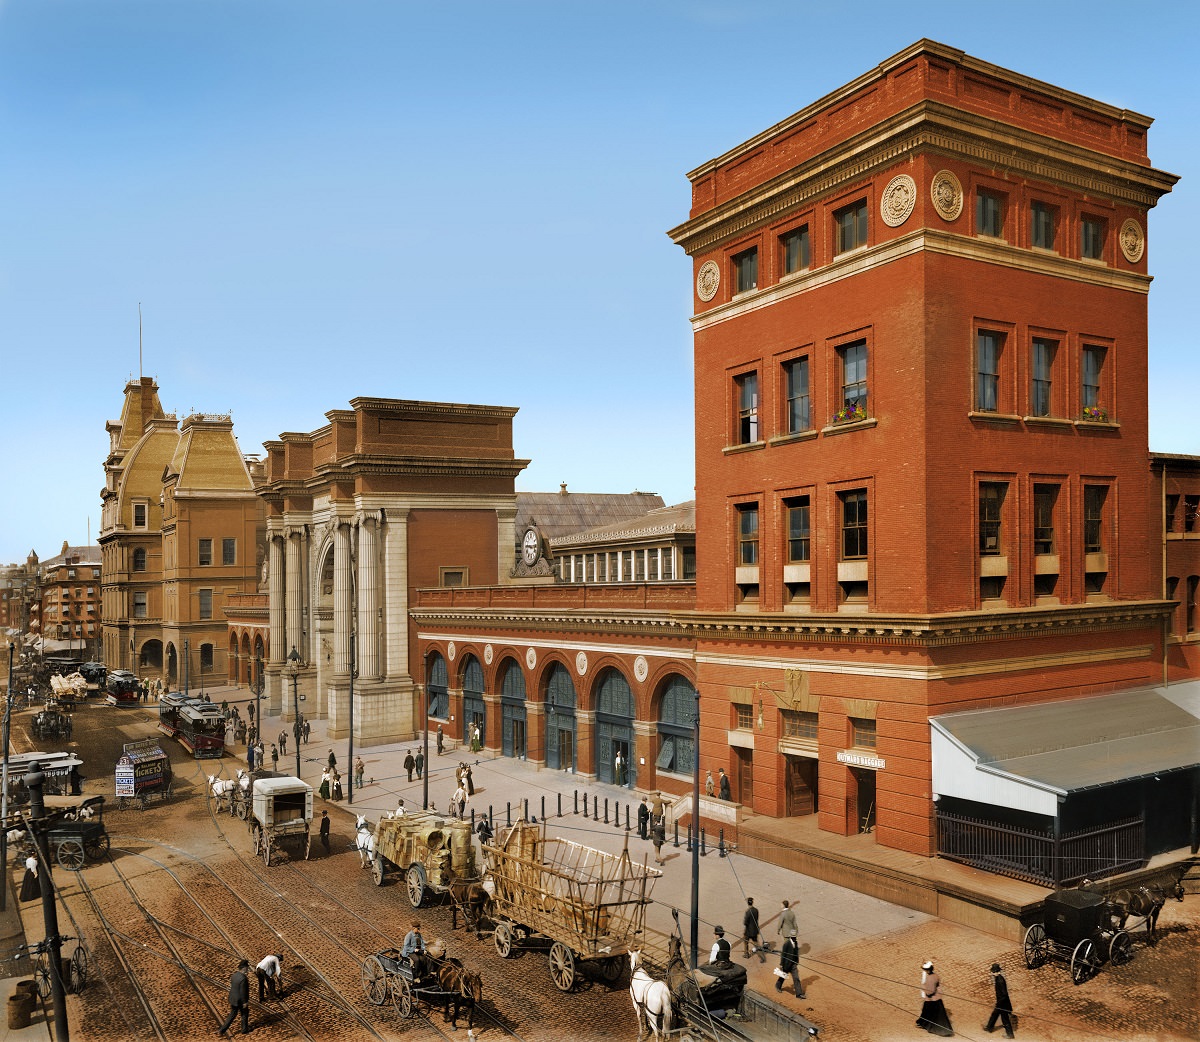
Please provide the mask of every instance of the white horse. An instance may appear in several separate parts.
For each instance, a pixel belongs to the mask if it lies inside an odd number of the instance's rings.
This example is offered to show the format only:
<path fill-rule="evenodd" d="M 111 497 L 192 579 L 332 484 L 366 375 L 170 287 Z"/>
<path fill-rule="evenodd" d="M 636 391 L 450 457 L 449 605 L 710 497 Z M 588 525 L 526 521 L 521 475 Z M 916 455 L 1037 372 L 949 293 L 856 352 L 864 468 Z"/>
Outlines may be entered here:
<path fill-rule="evenodd" d="M 369 868 L 373 862 L 375 854 L 375 837 L 369 826 L 365 816 L 359 815 L 356 822 L 356 830 L 355 845 L 360 855 L 360 863 L 362 868 Z"/>
<path fill-rule="evenodd" d="M 233 814 L 233 794 L 239 787 L 241 771 L 238 779 L 225 779 L 214 776 L 208 776 L 210 792 L 217 805 L 218 814 L 223 807 L 228 809 Z"/>
<path fill-rule="evenodd" d="M 653 979 L 639 964 L 641 952 L 631 950 L 629 954 L 631 971 L 630 994 L 638 1020 L 639 1040 L 644 1038 L 648 1030 L 652 1031 L 655 1042 L 669 1033 L 672 1026 L 672 1010 L 670 989 L 665 981 Z"/>

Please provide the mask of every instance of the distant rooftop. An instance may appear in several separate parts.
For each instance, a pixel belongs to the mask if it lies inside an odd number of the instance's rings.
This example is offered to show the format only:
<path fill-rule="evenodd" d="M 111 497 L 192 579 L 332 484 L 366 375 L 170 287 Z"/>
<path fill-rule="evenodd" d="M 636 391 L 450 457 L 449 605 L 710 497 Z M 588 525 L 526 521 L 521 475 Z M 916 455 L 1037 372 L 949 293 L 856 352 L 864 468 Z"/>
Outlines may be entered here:
<path fill-rule="evenodd" d="M 636 491 L 628 494 L 570 493 L 564 483 L 558 492 L 517 492 L 515 527 L 518 542 L 529 525 L 536 525 L 543 539 L 550 541 L 579 532 L 613 525 L 645 517 L 648 512 L 663 509 L 664 502 L 659 494 Z"/>

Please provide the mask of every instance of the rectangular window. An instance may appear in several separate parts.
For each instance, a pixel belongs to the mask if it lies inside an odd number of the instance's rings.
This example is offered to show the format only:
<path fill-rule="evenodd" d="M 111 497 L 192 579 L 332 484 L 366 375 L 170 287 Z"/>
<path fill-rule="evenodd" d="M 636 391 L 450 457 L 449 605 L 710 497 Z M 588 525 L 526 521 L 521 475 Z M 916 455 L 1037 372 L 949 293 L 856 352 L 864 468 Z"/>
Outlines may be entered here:
<path fill-rule="evenodd" d="M 1107 494 L 1107 487 L 1089 485 L 1084 487 L 1084 531 L 1085 553 L 1090 554 L 1103 552 L 1103 512 Z"/>
<path fill-rule="evenodd" d="M 201 672 L 211 672 L 214 665 L 214 645 L 210 643 L 205 643 L 200 646 L 199 664 Z"/>
<path fill-rule="evenodd" d="M 682 573 L 681 578 L 685 581 L 695 581 L 696 577 L 696 552 L 694 547 L 684 547 L 682 555 Z"/>
<path fill-rule="evenodd" d="M 1200 586 L 1200 576 L 1192 575 L 1187 578 L 1185 610 L 1185 624 L 1187 634 L 1196 633 L 1197 623 L 1197 616 L 1196 609 L 1198 590 Z"/>
<path fill-rule="evenodd" d="M 977 234 L 1000 238 L 1003 234 L 1003 196 L 979 189 L 976 196 L 976 224 Z"/>
<path fill-rule="evenodd" d="M 1101 397 L 1101 378 L 1106 351 L 1104 347 L 1088 345 L 1083 348 L 1081 363 L 1081 402 L 1085 418 L 1094 419 L 1106 419 L 1107 415 L 1102 408 Z"/>
<path fill-rule="evenodd" d="M 737 254 L 732 258 L 734 270 L 734 293 L 742 293 L 757 288 L 758 251 L 756 247 Z"/>
<path fill-rule="evenodd" d="M 867 223 L 868 213 L 866 201 L 863 200 L 834 212 L 836 253 L 841 254 L 867 245 Z"/>
<path fill-rule="evenodd" d="M 1003 552 L 1001 529 L 1002 511 L 1007 485 L 1001 482 L 985 482 L 980 484 L 979 499 L 979 555 L 984 556 L 1000 556 Z"/>
<path fill-rule="evenodd" d="M 198 617 L 203 620 L 207 620 L 212 619 L 213 603 L 213 591 L 210 589 L 200 589 L 198 593 L 199 608 L 198 609 Z"/>
<path fill-rule="evenodd" d="M 818 714 L 814 712 L 804 712 L 792 710 L 782 710 L 783 726 L 783 738 L 817 741 L 818 736 Z"/>
<path fill-rule="evenodd" d="M 1034 247 L 1053 251 L 1055 243 L 1057 208 L 1043 202 L 1033 201 L 1030 209 L 1031 219 L 1031 244 Z"/>
<path fill-rule="evenodd" d="M 1036 555 L 1053 555 L 1056 551 L 1054 515 L 1058 492 L 1058 486 L 1039 484 L 1034 486 L 1034 546 Z"/>
<path fill-rule="evenodd" d="M 850 718 L 852 741 L 853 747 L 873 749 L 877 748 L 877 732 L 876 721 L 856 718 Z"/>
<path fill-rule="evenodd" d="M 758 375 L 755 370 L 741 375 L 735 378 L 735 385 L 737 397 L 738 417 L 737 444 L 753 444 L 759 440 L 759 425 L 758 408 L 759 404 L 758 387 Z"/>
<path fill-rule="evenodd" d="M 810 247 L 808 226 L 804 225 L 785 234 L 781 238 L 785 274 L 807 269 L 810 265 Z"/>
<path fill-rule="evenodd" d="M 236 564 L 236 539 L 230 538 L 224 538 L 222 541 L 222 564 L 225 566 L 231 566 Z"/>
<path fill-rule="evenodd" d="M 843 510 L 842 529 L 842 559 L 846 560 L 867 558 L 868 554 L 868 515 L 867 494 L 864 489 L 841 494 Z"/>
<path fill-rule="evenodd" d="M 865 418 L 867 407 L 867 342 L 863 340 L 840 347 L 842 375 L 842 411 L 852 415 L 860 415 Z"/>
<path fill-rule="evenodd" d="M 1198 514 L 1200 514 L 1200 496 L 1189 495 L 1184 497 L 1184 532 L 1195 532 L 1197 526 Z"/>
<path fill-rule="evenodd" d="M 756 566 L 759 562 L 759 512 L 756 504 L 746 504 L 737 506 L 738 530 L 738 565 L 743 566 Z"/>
<path fill-rule="evenodd" d="M 199 539 L 197 564 L 200 566 L 211 566 L 213 562 L 213 539 Z"/>
<path fill-rule="evenodd" d="M 1177 514 L 1180 497 L 1178 494 L 1168 494 L 1165 498 L 1165 531 L 1169 533 L 1177 531 Z"/>
<path fill-rule="evenodd" d="M 1084 217 L 1081 222 L 1081 256 L 1085 259 L 1102 260 L 1105 242 L 1106 222 L 1098 218 Z"/>
<path fill-rule="evenodd" d="M 1057 347 L 1057 342 L 1036 337 L 1032 343 L 1032 371 L 1030 413 L 1034 416 L 1051 416 L 1052 400 L 1052 377 L 1053 365 Z"/>
<path fill-rule="evenodd" d="M 788 434 L 803 432 L 811 429 L 811 406 L 809 384 L 809 363 L 807 358 L 799 358 L 784 363 L 783 367 L 785 379 L 786 407 L 786 430 Z"/>
<path fill-rule="evenodd" d="M 1000 360 L 1004 339 L 1003 334 L 981 330 L 977 335 L 976 356 L 976 410 L 981 411 L 998 411 L 1000 376 Z"/>
<path fill-rule="evenodd" d="M 784 501 L 787 518 L 788 544 L 787 563 L 806 563 L 810 561 L 811 547 L 810 514 L 810 501 L 808 495 Z"/>
<path fill-rule="evenodd" d="M 447 567 L 439 567 L 440 579 L 440 586 L 445 587 L 461 587 L 467 585 L 466 580 L 467 570 L 463 568 Z"/>
<path fill-rule="evenodd" d="M 739 704 L 735 705 L 736 717 L 736 729 L 743 730 L 753 730 L 754 723 L 753 716 L 753 707 L 750 705 L 743 705 Z"/>
<path fill-rule="evenodd" d="M 146 504 L 134 504 L 133 511 L 133 524 L 135 528 L 147 528 L 147 508 Z"/>
<path fill-rule="evenodd" d="M 134 592 L 133 597 L 133 618 L 148 618 L 148 594 L 145 592 Z"/>

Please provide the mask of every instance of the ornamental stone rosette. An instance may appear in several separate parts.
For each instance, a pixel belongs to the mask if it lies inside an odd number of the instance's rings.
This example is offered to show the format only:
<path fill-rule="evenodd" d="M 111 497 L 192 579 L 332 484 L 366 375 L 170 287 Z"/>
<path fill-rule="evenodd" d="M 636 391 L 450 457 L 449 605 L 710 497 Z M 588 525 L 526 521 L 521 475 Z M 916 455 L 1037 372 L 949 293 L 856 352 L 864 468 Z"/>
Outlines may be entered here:
<path fill-rule="evenodd" d="M 1135 219 L 1127 219 L 1122 225 L 1119 236 L 1120 247 L 1124 256 L 1129 263 L 1138 263 L 1144 254 L 1145 238 L 1141 227 Z"/>
<path fill-rule="evenodd" d="M 576 657 L 575 664 L 578 675 L 582 677 L 586 674 L 588 666 L 588 659 L 585 652 L 579 651 Z"/>
<path fill-rule="evenodd" d="M 531 647 L 527 649 L 525 657 L 526 665 L 528 669 L 532 670 L 536 667 L 537 659 L 537 655 L 534 648 Z"/>
<path fill-rule="evenodd" d="M 720 284 L 720 268 L 714 261 L 708 260 L 700 267 L 696 279 L 696 289 L 697 295 L 701 301 L 710 302 L 716 294 Z"/>
<path fill-rule="evenodd" d="M 634 665 L 634 674 L 638 682 L 644 682 L 648 675 L 649 669 L 647 660 L 644 656 L 639 655 L 635 658 Z"/>
<path fill-rule="evenodd" d="M 494 653 L 492 644 L 487 644 L 484 648 L 484 659 L 486 664 L 490 665 L 493 661 Z"/>
<path fill-rule="evenodd" d="M 962 212 L 964 196 L 960 181 L 952 171 L 944 169 L 934 175 L 931 184 L 931 198 L 935 209 L 946 222 L 955 221 Z"/>
<path fill-rule="evenodd" d="M 880 213 L 885 224 L 890 227 L 897 227 L 905 223 L 914 209 L 917 191 L 914 179 L 905 173 L 893 178 L 884 189 L 880 202 Z"/>

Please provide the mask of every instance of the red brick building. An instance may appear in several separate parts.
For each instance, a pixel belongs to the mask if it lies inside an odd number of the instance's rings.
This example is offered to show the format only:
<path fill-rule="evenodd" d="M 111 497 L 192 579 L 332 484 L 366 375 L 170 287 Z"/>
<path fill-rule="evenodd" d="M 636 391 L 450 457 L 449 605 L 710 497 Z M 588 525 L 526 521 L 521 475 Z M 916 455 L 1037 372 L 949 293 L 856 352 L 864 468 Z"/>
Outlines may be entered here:
<path fill-rule="evenodd" d="M 923 40 L 786 120 L 693 171 L 690 217 L 669 234 L 693 258 L 696 414 L 695 593 L 643 586 L 424 593 L 414 613 L 426 662 L 445 670 L 449 697 L 525 701 L 533 759 L 561 766 L 557 723 L 569 709 L 576 770 L 608 781 L 615 740 L 634 758 L 629 785 L 686 792 L 692 769 L 687 694 L 701 692 L 700 767 L 729 774 L 733 803 L 766 818 L 816 813 L 822 829 L 843 834 L 866 831 L 891 848 L 963 858 L 966 845 L 1022 830 L 1047 852 L 1006 870 L 1058 882 L 1070 876 L 1070 845 L 1119 821 L 1122 839 L 1110 870 L 1185 841 L 1197 793 L 1196 718 L 1155 692 L 1136 705 L 1109 696 L 1190 674 L 1185 616 L 1166 599 L 1162 491 L 1152 479 L 1147 442 L 1147 216 L 1176 178 L 1149 165 L 1146 119 Z M 1089 774 L 1115 727 L 1141 751 L 1118 770 Z M 1174 808 L 1168 821 L 1134 821 L 1149 795 Z M 718 802 L 704 813 L 733 820 Z"/>

